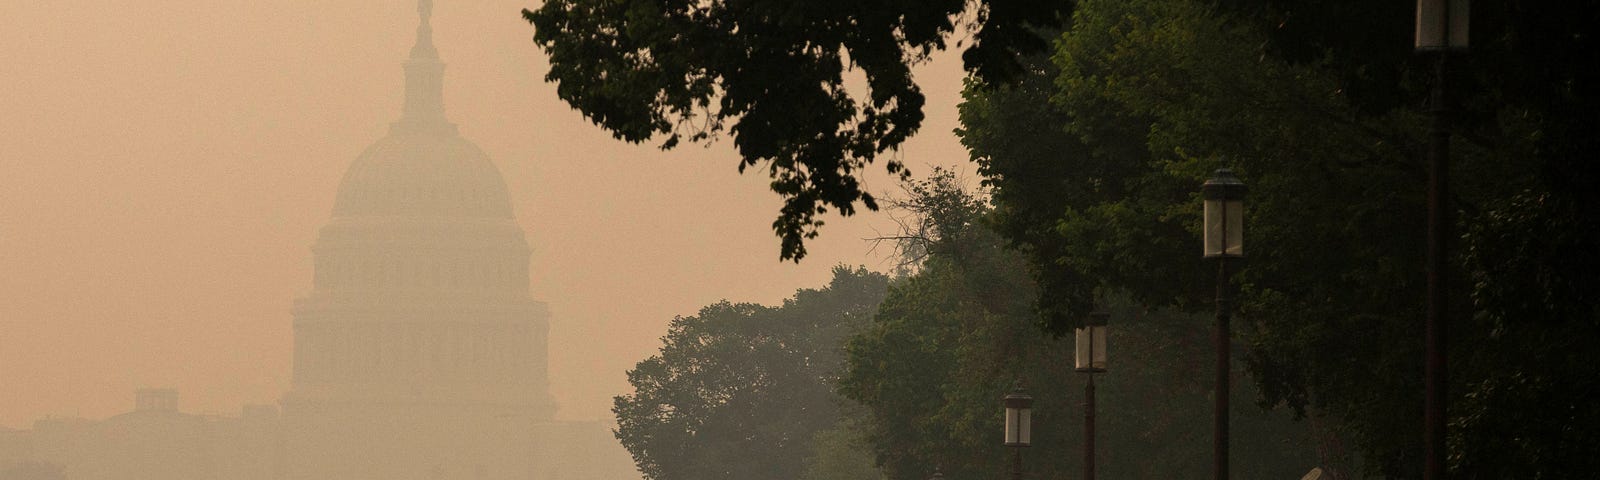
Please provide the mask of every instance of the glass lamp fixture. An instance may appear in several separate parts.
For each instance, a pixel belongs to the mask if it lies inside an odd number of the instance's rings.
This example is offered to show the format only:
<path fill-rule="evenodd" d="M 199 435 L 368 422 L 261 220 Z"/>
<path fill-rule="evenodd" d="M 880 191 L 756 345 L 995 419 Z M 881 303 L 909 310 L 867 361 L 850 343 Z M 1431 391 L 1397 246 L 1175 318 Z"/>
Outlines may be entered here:
<path fill-rule="evenodd" d="M 1213 178 L 1205 182 L 1202 187 L 1204 215 L 1204 258 L 1234 258 L 1243 257 L 1243 200 L 1246 190 L 1245 185 L 1228 169 L 1218 169 Z"/>
<path fill-rule="evenodd" d="M 1031 445 L 1031 406 L 1034 399 L 1019 388 L 1002 398 L 1005 411 L 1005 432 L 1004 445 L 1010 447 L 1027 447 Z"/>
<path fill-rule="evenodd" d="M 1414 49 L 1418 51 L 1464 50 L 1468 47 L 1470 0 L 1418 0 L 1416 21 Z"/>
<path fill-rule="evenodd" d="M 1075 332 L 1075 368 L 1078 372 L 1097 373 L 1105 372 L 1107 367 L 1107 353 L 1106 349 L 1108 312 L 1100 311 L 1091 312 L 1086 326 L 1077 328 Z"/>

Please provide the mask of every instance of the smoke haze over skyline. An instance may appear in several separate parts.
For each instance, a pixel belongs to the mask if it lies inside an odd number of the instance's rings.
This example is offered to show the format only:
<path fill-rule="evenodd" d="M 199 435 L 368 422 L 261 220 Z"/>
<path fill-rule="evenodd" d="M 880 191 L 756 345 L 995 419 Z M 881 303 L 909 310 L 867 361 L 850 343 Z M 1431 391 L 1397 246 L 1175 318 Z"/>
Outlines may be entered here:
<path fill-rule="evenodd" d="M 290 385 L 291 302 L 312 288 L 311 245 L 329 219 L 336 188 L 351 161 L 400 117 L 404 60 L 416 27 L 414 0 L 370 2 L 184 2 L 162 0 L 130 6 L 12 2 L 0 8 L 10 27 L 1 30 L 0 143 L 0 413 L 0 426 L 20 428 L 45 415 L 100 418 L 129 410 L 136 387 L 172 387 L 181 391 L 184 412 L 234 413 L 246 403 L 275 403 Z M 894 227 L 884 214 L 865 212 L 851 219 L 831 218 L 802 264 L 782 263 L 769 226 L 780 204 L 757 169 L 741 177 L 728 139 L 707 148 L 689 144 L 671 152 L 616 141 L 556 98 L 553 85 L 542 82 L 546 57 L 530 42 L 531 28 L 517 14 L 528 2 L 440 0 L 433 13 L 435 42 L 445 63 L 446 115 L 492 158 L 507 179 L 513 210 L 531 245 L 532 296 L 551 305 L 550 377 L 560 419 L 609 419 L 610 397 L 627 390 L 624 371 L 654 352 L 669 320 L 721 299 L 775 303 L 800 288 L 824 285 L 836 263 L 888 268 L 863 238 Z M 917 72 L 929 97 L 928 121 L 900 154 L 917 174 L 936 164 L 971 171 L 952 131 L 960 86 L 960 62 L 948 52 Z M 898 190 L 876 165 L 868 187 L 877 194 Z"/>

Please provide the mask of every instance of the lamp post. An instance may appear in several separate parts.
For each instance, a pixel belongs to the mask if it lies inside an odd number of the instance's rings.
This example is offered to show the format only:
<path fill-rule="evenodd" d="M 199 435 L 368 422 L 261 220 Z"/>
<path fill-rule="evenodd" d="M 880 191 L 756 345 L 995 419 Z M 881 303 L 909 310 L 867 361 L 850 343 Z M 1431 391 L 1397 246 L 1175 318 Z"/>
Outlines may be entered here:
<path fill-rule="evenodd" d="M 1445 274 L 1448 233 L 1451 223 L 1444 203 L 1448 197 L 1448 182 L 1451 100 L 1446 81 L 1447 63 L 1452 54 L 1463 52 L 1468 48 L 1469 0 L 1417 0 L 1415 50 L 1420 53 L 1435 55 L 1435 76 L 1429 109 L 1432 116 L 1429 147 L 1427 282 L 1427 312 L 1425 323 L 1424 480 L 1443 480 L 1446 474 L 1445 451 L 1447 372 L 1447 291 Z"/>
<path fill-rule="evenodd" d="M 1024 392 L 1021 387 L 1017 387 L 1009 394 L 1002 398 L 1005 411 L 1005 432 L 1004 445 L 1012 448 L 1014 453 L 1012 474 L 1014 479 L 1018 480 L 1022 479 L 1021 449 L 1031 445 L 1031 406 L 1034 398 Z"/>
<path fill-rule="evenodd" d="M 1102 311 L 1091 312 L 1088 322 L 1085 326 L 1075 330 L 1075 366 L 1076 370 L 1087 374 L 1085 409 L 1084 480 L 1093 480 L 1095 476 L 1095 396 L 1094 373 L 1105 373 L 1107 365 L 1106 342 L 1107 332 L 1106 327 L 1109 313 Z"/>
<path fill-rule="evenodd" d="M 1218 268 L 1216 291 L 1216 329 L 1214 333 L 1217 354 L 1216 361 L 1216 382 L 1214 420 L 1214 480 L 1225 480 L 1229 478 L 1228 468 L 1230 368 L 1231 331 L 1230 326 L 1228 263 L 1230 259 L 1242 258 L 1243 200 L 1246 190 L 1244 184 L 1228 169 L 1220 169 L 1202 185 L 1204 216 L 1203 231 L 1204 257 L 1216 259 Z"/>

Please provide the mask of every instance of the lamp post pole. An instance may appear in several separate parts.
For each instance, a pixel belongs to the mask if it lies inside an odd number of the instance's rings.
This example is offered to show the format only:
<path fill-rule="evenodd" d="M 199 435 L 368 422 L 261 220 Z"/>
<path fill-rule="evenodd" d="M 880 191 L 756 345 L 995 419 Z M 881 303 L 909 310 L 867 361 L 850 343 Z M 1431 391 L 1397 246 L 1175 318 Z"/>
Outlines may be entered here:
<path fill-rule="evenodd" d="M 1093 480 L 1095 476 L 1095 387 L 1094 380 L 1095 374 L 1105 372 L 1108 364 L 1106 348 L 1108 312 L 1097 310 L 1090 313 L 1088 321 L 1075 331 L 1075 348 L 1074 359 L 1075 369 L 1087 375 L 1084 406 L 1085 416 L 1084 469 L 1084 480 Z"/>
<path fill-rule="evenodd" d="M 1214 480 L 1225 480 L 1229 479 L 1229 399 L 1231 387 L 1230 368 L 1231 336 L 1231 303 L 1228 266 L 1230 260 L 1243 257 L 1243 201 L 1246 189 L 1244 184 L 1227 169 L 1216 170 L 1214 177 L 1203 184 L 1202 195 L 1204 200 L 1203 227 L 1204 258 L 1217 259 L 1216 326 L 1214 333 L 1216 352 L 1216 380 L 1214 422 Z"/>
<path fill-rule="evenodd" d="M 1230 324 L 1231 316 L 1229 307 L 1227 257 L 1217 257 L 1218 273 L 1216 292 L 1216 325 L 1214 335 L 1214 341 L 1216 350 L 1215 369 L 1216 395 L 1214 407 L 1214 480 L 1225 480 L 1229 479 L 1229 415 L 1231 383 L 1230 372 L 1230 355 L 1231 345 Z"/>
<path fill-rule="evenodd" d="M 1094 373 L 1090 372 L 1087 376 L 1085 410 L 1085 450 L 1084 455 L 1085 469 L 1084 480 L 1095 480 L 1095 394 Z"/>
<path fill-rule="evenodd" d="M 1427 294 L 1427 315 L 1425 321 L 1425 424 L 1424 428 L 1425 480 L 1443 480 L 1445 476 L 1444 452 L 1445 448 L 1447 373 L 1446 325 L 1447 311 L 1445 267 L 1449 225 L 1449 217 L 1444 204 L 1448 194 L 1449 143 L 1451 134 L 1448 126 L 1447 93 L 1445 84 L 1446 54 L 1440 53 L 1437 59 L 1434 85 L 1430 110 L 1433 117 L 1430 134 L 1428 207 Z"/>
<path fill-rule="evenodd" d="M 1021 448 L 1013 448 L 1014 456 L 1013 455 L 1012 474 L 1013 480 L 1022 480 L 1023 478 L 1022 462 L 1021 457 Z"/>
<path fill-rule="evenodd" d="M 1449 232 L 1453 225 L 1446 203 L 1449 197 L 1449 147 L 1451 136 L 1452 97 L 1447 85 L 1448 63 L 1451 56 L 1468 48 L 1470 0 L 1417 0 L 1415 48 L 1417 52 L 1435 55 L 1434 80 L 1429 106 L 1431 117 L 1428 157 L 1427 281 L 1425 334 L 1424 423 L 1424 480 L 1444 480 L 1448 472 L 1445 461 L 1448 377 L 1447 329 L 1448 325 L 1447 262 Z"/>

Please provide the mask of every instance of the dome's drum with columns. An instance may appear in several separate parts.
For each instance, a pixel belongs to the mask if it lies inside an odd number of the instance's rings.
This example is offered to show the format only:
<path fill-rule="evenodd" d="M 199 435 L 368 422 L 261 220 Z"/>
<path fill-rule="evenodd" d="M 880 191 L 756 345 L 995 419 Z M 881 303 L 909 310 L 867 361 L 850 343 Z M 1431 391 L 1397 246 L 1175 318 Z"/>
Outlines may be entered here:
<path fill-rule="evenodd" d="M 515 221 L 503 176 L 481 149 L 460 136 L 443 114 L 442 65 L 431 42 L 430 1 L 423 0 L 417 42 L 406 65 L 405 113 L 386 136 L 365 150 L 352 164 L 340 186 L 331 218 L 313 247 L 315 275 L 313 292 L 295 302 L 293 388 L 283 399 L 286 426 L 285 477 L 294 479 L 331 478 L 526 478 L 530 452 L 507 450 L 533 444 L 524 426 L 552 420 L 554 409 L 547 381 L 548 311 L 529 295 L 529 250 L 522 230 Z"/>

